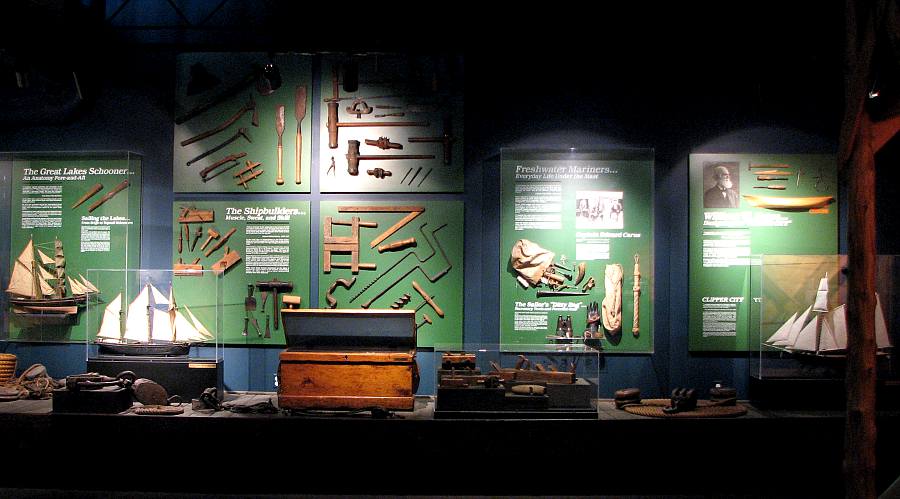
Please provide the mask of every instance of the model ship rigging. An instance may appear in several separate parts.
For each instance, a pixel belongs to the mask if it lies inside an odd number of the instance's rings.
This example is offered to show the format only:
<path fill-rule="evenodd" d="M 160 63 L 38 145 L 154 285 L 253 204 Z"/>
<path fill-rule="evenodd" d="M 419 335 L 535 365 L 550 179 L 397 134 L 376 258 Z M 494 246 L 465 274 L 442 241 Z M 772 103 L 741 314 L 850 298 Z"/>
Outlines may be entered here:
<path fill-rule="evenodd" d="M 13 263 L 9 286 L 6 290 L 10 297 L 13 313 L 21 317 L 46 318 L 58 317 L 65 321 L 76 315 L 79 309 L 85 306 L 89 297 L 100 293 L 99 289 L 79 273 L 76 279 L 66 273 L 66 260 L 64 255 L 62 242 L 57 239 L 54 243 L 54 259 L 48 256 L 34 245 L 31 238 L 22 252 Z"/>
<path fill-rule="evenodd" d="M 845 305 L 841 305 L 829 310 L 827 297 L 828 293 L 828 278 L 827 272 L 820 282 L 815 301 L 800 316 L 795 312 L 764 344 L 790 352 L 827 357 L 842 357 L 846 355 L 847 343 L 847 329 Z M 880 299 L 876 292 L 875 327 L 876 344 L 879 352 L 892 348 Z M 814 317 L 807 322 L 812 312 Z"/>
<path fill-rule="evenodd" d="M 128 307 L 123 316 L 121 292 L 105 308 L 100 328 L 96 340 L 101 354 L 175 356 L 186 355 L 191 345 L 211 341 L 215 338 L 197 318 L 187 306 L 179 307 L 176 302 L 171 287 L 168 299 L 152 283 L 147 283 Z M 122 326 L 124 318 L 124 330 Z"/>

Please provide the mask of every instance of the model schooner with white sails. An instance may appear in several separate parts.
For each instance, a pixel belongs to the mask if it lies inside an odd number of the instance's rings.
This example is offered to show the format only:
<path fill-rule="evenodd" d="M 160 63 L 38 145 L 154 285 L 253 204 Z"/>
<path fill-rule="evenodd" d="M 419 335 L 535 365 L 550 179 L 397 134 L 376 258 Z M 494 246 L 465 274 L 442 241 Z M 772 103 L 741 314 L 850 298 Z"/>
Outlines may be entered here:
<path fill-rule="evenodd" d="M 820 356 L 845 356 L 847 347 L 847 329 L 845 305 L 843 304 L 829 310 L 827 297 L 828 293 L 828 273 L 820 281 L 814 303 L 798 316 L 796 312 L 765 341 L 767 345 L 794 353 L 810 354 Z M 882 351 L 892 347 L 880 299 L 876 292 L 875 329 L 877 350 Z"/>
<path fill-rule="evenodd" d="M 171 287 L 167 298 L 152 284 L 148 282 L 142 288 L 140 292 L 123 312 L 121 292 L 105 308 L 96 341 L 102 354 L 175 356 L 187 354 L 191 345 L 215 340 L 214 336 L 197 318 L 187 306 L 179 307 L 174 298 L 174 291 Z"/>
<path fill-rule="evenodd" d="M 14 314 L 35 316 L 46 315 L 74 316 L 80 307 L 84 307 L 89 296 L 99 294 L 100 290 L 80 274 L 75 278 L 66 274 L 66 260 L 64 255 L 62 242 L 57 239 L 54 243 L 54 257 L 52 258 L 36 247 L 31 238 L 22 252 L 14 261 L 9 284 L 6 291 L 10 296 L 9 300 Z"/>

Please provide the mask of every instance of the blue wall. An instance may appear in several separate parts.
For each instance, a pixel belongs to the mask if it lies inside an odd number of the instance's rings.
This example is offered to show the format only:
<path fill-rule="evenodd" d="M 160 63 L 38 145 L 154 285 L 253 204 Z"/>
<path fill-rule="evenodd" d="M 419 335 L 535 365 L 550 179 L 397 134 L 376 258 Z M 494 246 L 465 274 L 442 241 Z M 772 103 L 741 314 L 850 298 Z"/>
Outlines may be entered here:
<path fill-rule="evenodd" d="M 746 396 L 749 368 L 747 355 L 690 354 L 687 350 L 688 228 L 688 158 L 690 153 L 834 153 L 841 95 L 830 85 L 819 86 L 791 100 L 789 84 L 824 75 L 840 82 L 840 73 L 826 63 L 815 67 L 785 67 L 783 58 L 773 57 L 771 67 L 760 62 L 763 58 L 722 60 L 697 58 L 687 51 L 671 61 L 664 49 L 652 60 L 615 56 L 589 47 L 573 53 L 547 51 L 534 54 L 530 45 L 514 50 L 502 46 L 465 51 L 466 147 L 466 191 L 458 195 L 427 195 L 435 199 L 462 199 L 466 206 L 466 289 L 464 337 L 470 343 L 497 343 L 499 336 L 499 153 L 501 147 L 598 149 L 618 146 L 655 148 L 655 214 L 655 353 L 648 355 L 619 355 L 606 358 L 601 371 L 601 396 L 610 396 L 615 389 L 636 385 L 648 396 L 659 396 L 680 385 L 707 389 L 715 379 L 736 387 Z M 115 71 L 105 71 L 96 79 L 96 97 L 74 121 L 60 125 L 6 126 L 0 130 L 0 151 L 130 150 L 144 157 L 141 265 L 145 268 L 165 268 L 169 265 L 172 232 L 169 223 L 174 196 L 171 178 L 173 132 L 172 119 L 175 51 L 166 47 L 131 46 L 114 49 Z M 280 349 L 228 347 L 225 352 L 225 383 L 229 390 L 272 390 Z M 0 344 L 0 349 L 19 355 L 21 368 L 40 361 L 56 378 L 85 370 L 84 345 Z M 312 195 L 273 195 L 269 198 L 311 200 L 313 221 L 318 219 L 318 201 L 325 199 L 380 199 L 374 196 L 325 196 L 318 194 L 318 179 L 312 178 Z M 780 69 L 784 81 L 754 80 L 755 86 L 733 72 L 723 79 L 721 71 L 743 70 L 742 63 L 759 73 Z M 434 392 L 431 354 L 420 355 L 424 393 Z M 0 200 L 0 234 L 8 234 L 9 206 Z M 8 245 L 0 244 L 2 279 L 8 277 Z M 314 254 L 310 265 L 311 289 L 317 289 L 318 254 Z M 190 197 L 225 200 L 227 196 L 210 194 Z M 705 67 L 715 78 L 697 78 Z M 313 224 L 311 238 L 318 241 L 318 224 Z M 312 120 L 318 122 L 319 106 L 313 106 Z M 309 305 L 317 306 L 315 295 Z"/>

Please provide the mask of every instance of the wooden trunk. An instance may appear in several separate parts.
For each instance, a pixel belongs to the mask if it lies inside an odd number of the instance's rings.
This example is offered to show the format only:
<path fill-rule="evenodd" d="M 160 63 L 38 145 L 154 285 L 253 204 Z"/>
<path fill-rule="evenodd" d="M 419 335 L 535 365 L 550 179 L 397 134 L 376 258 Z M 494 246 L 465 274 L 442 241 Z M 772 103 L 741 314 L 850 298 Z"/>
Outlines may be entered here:
<path fill-rule="evenodd" d="M 392 410 L 413 410 L 417 376 L 414 352 L 351 352 L 285 351 L 280 354 L 278 402 L 280 408 L 295 409 L 359 409 L 375 407 Z"/>
<path fill-rule="evenodd" d="M 399 310 L 355 310 L 281 309 L 289 348 L 280 354 L 278 399 L 279 407 L 286 409 L 325 410 L 348 410 L 376 408 L 386 410 L 412 410 L 419 379 L 415 356 L 415 312 Z"/>

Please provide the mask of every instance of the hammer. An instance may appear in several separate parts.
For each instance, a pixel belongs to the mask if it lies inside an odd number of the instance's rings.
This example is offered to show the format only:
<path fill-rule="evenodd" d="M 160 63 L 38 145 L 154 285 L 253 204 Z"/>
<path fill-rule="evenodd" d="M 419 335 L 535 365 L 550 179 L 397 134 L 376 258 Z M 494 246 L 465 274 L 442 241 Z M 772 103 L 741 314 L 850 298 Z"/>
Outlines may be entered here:
<path fill-rule="evenodd" d="M 205 256 L 208 257 L 214 252 L 218 249 L 236 232 L 236 228 L 231 228 L 213 247 L 206 251 Z"/>
<path fill-rule="evenodd" d="M 273 298 L 274 324 L 275 330 L 278 330 L 279 320 L 279 314 L 278 316 L 279 306 L 278 295 L 279 291 L 284 292 L 292 291 L 293 285 L 291 281 L 281 281 L 276 278 L 271 281 L 257 281 L 255 284 L 258 289 L 262 292 L 271 292 Z"/>
<path fill-rule="evenodd" d="M 209 243 L 214 239 L 218 239 L 221 234 L 216 231 L 216 230 L 212 228 L 208 228 L 208 232 L 209 236 L 201 246 L 200 249 L 201 251 L 205 250 Z"/>

